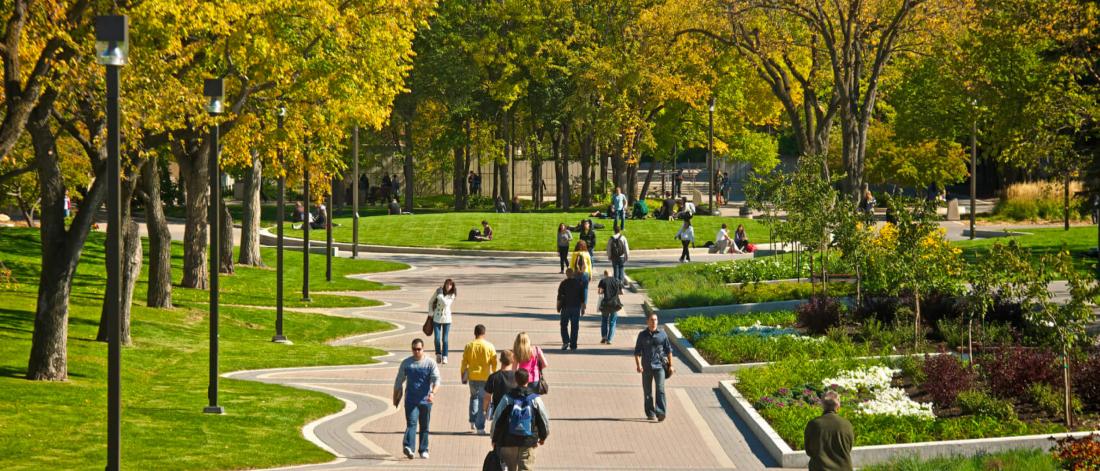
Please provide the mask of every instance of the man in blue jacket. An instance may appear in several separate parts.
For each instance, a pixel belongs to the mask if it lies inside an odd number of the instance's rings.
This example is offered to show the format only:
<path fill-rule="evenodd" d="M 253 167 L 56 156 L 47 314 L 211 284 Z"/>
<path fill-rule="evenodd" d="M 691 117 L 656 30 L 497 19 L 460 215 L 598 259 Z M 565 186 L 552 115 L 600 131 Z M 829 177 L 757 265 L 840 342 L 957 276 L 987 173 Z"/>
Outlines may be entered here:
<path fill-rule="evenodd" d="M 423 354 L 423 341 L 418 338 L 412 341 L 412 356 L 405 358 L 400 365 L 394 386 L 393 403 L 396 408 L 402 399 L 402 384 L 405 383 L 404 392 L 405 417 L 407 424 L 403 442 L 405 456 L 412 460 L 414 444 L 419 427 L 419 454 L 421 458 L 428 459 L 430 413 L 434 400 L 434 392 L 440 384 L 440 373 L 435 360 Z"/>

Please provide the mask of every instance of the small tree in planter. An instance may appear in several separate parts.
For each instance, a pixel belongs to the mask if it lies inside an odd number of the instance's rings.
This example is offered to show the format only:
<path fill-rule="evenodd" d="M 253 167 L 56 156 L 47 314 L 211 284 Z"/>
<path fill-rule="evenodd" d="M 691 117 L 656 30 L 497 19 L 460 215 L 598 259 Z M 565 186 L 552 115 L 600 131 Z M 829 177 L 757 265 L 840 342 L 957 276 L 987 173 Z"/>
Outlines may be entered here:
<path fill-rule="evenodd" d="M 1029 284 L 1028 296 L 1040 300 L 1038 309 L 1029 309 L 1025 311 L 1029 321 L 1052 332 L 1054 345 L 1061 349 L 1061 356 L 1063 364 L 1064 412 L 1067 427 L 1073 427 L 1072 406 L 1072 394 L 1069 364 L 1069 355 L 1079 344 L 1088 342 L 1089 336 L 1086 329 L 1095 318 L 1090 306 L 1094 297 L 1100 292 L 1095 279 L 1084 276 L 1074 268 L 1072 258 L 1067 250 L 1063 250 L 1056 256 L 1044 256 L 1040 264 L 1039 273 L 1034 282 Z M 1053 299 L 1048 287 L 1049 283 L 1057 279 L 1065 279 L 1069 289 L 1069 299 L 1063 303 Z"/>
<path fill-rule="evenodd" d="M 833 234 L 833 243 L 841 252 L 841 258 L 854 268 L 856 284 L 856 306 L 862 305 L 863 283 L 863 276 L 868 270 L 869 266 L 875 259 L 875 247 L 872 243 L 874 236 L 874 225 L 865 223 L 864 218 L 857 210 L 847 205 L 837 205 L 835 217 L 837 224 Z"/>
<path fill-rule="evenodd" d="M 820 156 L 803 156 L 799 161 L 798 170 L 791 175 L 789 183 L 782 188 L 783 209 L 787 211 L 787 222 L 780 227 L 781 234 L 811 250 L 811 283 L 813 284 L 812 272 L 816 270 L 813 253 L 820 254 L 821 262 L 822 294 L 827 295 L 828 274 L 826 260 L 833 232 L 837 226 L 837 207 L 843 205 L 834 187 L 835 183 L 840 181 L 841 176 L 829 179 L 824 176 L 824 158 Z"/>
<path fill-rule="evenodd" d="M 869 266 L 875 269 L 867 274 L 875 279 L 875 285 L 885 293 L 898 296 L 909 295 L 913 300 L 914 328 L 914 351 L 918 350 L 921 339 L 921 297 L 934 291 L 946 294 L 958 293 L 963 272 L 961 250 L 950 245 L 944 238 L 944 231 L 938 226 L 934 203 L 895 196 L 890 202 L 890 209 L 896 218 L 898 224 L 888 224 L 882 228 L 873 243 L 876 247 L 876 258 Z"/>
<path fill-rule="evenodd" d="M 1019 302 L 1026 309 L 1031 309 L 1038 300 L 1030 298 L 1031 286 L 1039 277 L 1035 267 L 1031 260 L 1029 251 L 1020 247 L 1014 241 L 1007 244 L 995 243 L 968 271 L 970 289 L 961 299 L 963 305 L 961 310 L 967 316 L 968 328 L 968 351 L 971 367 L 977 362 L 973 352 L 973 324 L 976 319 L 984 326 L 985 315 L 992 309 L 995 300 Z"/>

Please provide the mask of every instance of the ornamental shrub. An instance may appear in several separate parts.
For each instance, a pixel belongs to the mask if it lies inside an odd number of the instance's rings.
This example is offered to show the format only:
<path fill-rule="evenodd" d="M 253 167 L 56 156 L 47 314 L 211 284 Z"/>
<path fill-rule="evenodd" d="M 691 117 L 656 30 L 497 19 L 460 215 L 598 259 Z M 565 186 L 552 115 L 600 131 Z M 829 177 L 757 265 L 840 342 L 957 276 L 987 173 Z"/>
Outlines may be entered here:
<path fill-rule="evenodd" d="M 929 379 L 922 384 L 923 389 L 931 395 L 933 403 L 940 408 L 946 408 L 955 405 L 960 393 L 973 389 L 976 377 L 973 371 L 954 356 L 949 354 L 944 354 L 933 356 L 926 356 L 922 369 L 924 376 Z"/>
<path fill-rule="evenodd" d="M 1087 360 L 1075 364 L 1073 376 L 1073 389 L 1076 395 L 1081 398 L 1084 403 L 1089 404 L 1094 408 L 1100 408 L 1100 353 L 1092 351 Z"/>
<path fill-rule="evenodd" d="M 1079 438 L 1068 437 L 1056 440 L 1056 447 L 1052 454 L 1060 463 L 1062 469 L 1070 471 L 1094 471 L 1100 468 L 1100 437 L 1092 434 Z"/>
<path fill-rule="evenodd" d="M 842 313 L 844 308 L 835 298 L 819 295 L 815 295 L 797 309 L 798 324 L 813 334 L 818 335 L 825 335 L 829 329 L 840 325 Z"/>
<path fill-rule="evenodd" d="M 1064 395 L 1062 389 L 1057 389 L 1047 384 L 1037 383 L 1029 386 L 1027 392 L 1028 400 L 1037 406 L 1049 415 L 1055 417 L 1061 417 L 1064 412 Z M 1074 415 L 1080 414 L 1083 408 L 1079 398 L 1073 397 L 1071 403 Z"/>
<path fill-rule="evenodd" d="M 978 362 L 985 380 L 994 396 L 1009 399 L 1023 396 L 1031 384 L 1041 383 L 1053 386 L 1058 384 L 1060 376 L 1057 367 L 1055 355 L 1048 350 L 1034 349 L 1019 347 L 994 349 L 991 354 L 982 355 Z"/>
<path fill-rule="evenodd" d="M 1005 420 L 1014 421 L 1018 420 L 1015 409 L 1011 403 L 1005 400 L 995 398 L 981 391 L 972 390 L 960 393 L 957 398 L 957 403 L 963 412 L 971 415 L 992 417 L 1001 420 Z"/>

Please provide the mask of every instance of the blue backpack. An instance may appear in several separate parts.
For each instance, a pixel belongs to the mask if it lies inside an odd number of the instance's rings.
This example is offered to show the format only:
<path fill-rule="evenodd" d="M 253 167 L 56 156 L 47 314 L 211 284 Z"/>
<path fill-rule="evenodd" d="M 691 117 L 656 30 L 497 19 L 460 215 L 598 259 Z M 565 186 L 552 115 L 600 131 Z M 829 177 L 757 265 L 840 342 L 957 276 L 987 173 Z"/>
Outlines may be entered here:
<path fill-rule="evenodd" d="M 534 414 L 532 402 L 539 397 L 538 394 L 531 394 L 524 397 L 517 398 L 513 397 L 512 407 L 509 416 L 509 433 L 514 436 L 525 437 L 532 437 L 535 435 L 532 422 Z"/>

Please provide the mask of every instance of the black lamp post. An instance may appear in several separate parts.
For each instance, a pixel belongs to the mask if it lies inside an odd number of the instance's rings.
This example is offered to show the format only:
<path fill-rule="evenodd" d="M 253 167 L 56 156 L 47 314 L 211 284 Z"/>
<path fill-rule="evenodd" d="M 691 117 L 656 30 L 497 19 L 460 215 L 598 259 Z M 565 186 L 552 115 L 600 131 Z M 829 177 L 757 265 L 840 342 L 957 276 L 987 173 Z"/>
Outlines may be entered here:
<path fill-rule="evenodd" d="M 307 148 L 304 153 L 305 161 L 303 171 L 303 192 L 305 215 L 303 223 L 303 242 L 302 246 L 303 252 L 303 275 L 302 300 L 306 302 L 310 302 L 309 289 L 310 267 L 309 268 L 310 250 L 310 216 L 309 205 L 311 201 L 310 194 L 309 149 Z"/>
<path fill-rule="evenodd" d="M 716 209 L 714 206 L 714 185 L 715 181 L 714 168 L 713 143 L 713 127 L 716 99 L 712 96 L 709 103 L 709 117 L 708 140 L 707 166 L 708 178 L 708 203 L 711 214 L 716 214 Z"/>
<path fill-rule="evenodd" d="M 273 342 L 288 344 L 292 343 L 285 337 L 283 330 L 283 324 L 284 276 L 283 272 L 284 260 L 284 232 L 285 210 L 285 164 L 281 147 L 277 147 L 277 158 L 279 162 L 281 172 L 278 179 L 277 224 L 277 300 L 276 323 L 276 332 L 272 339 Z M 286 107 L 279 107 L 277 118 L 277 126 L 280 132 L 283 128 L 286 114 Z"/>
<path fill-rule="evenodd" d="M 108 318 L 108 422 L 107 471 L 116 471 L 120 469 L 121 431 L 120 419 L 121 413 L 121 380 L 120 376 L 121 362 L 121 266 L 120 262 L 121 246 L 120 153 L 120 106 L 119 102 L 120 68 L 127 64 L 128 44 L 128 16 L 100 16 L 95 18 L 96 52 L 96 62 L 106 67 L 106 114 L 108 131 L 107 146 L 108 209 L 106 257 L 107 261 L 107 276 L 106 299 Z"/>
<path fill-rule="evenodd" d="M 353 129 L 352 142 L 352 169 L 354 177 L 353 186 L 353 220 L 352 235 L 353 239 L 352 254 L 353 259 L 357 258 L 358 254 L 359 218 L 358 208 L 359 202 L 359 183 L 361 176 L 359 170 L 359 128 L 356 124 Z"/>
<path fill-rule="evenodd" d="M 208 171 L 210 178 L 210 202 L 208 211 L 209 241 L 209 275 L 210 279 L 209 290 L 210 329 L 209 338 L 209 377 L 208 394 L 209 404 L 204 408 L 203 413 L 223 414 L 224 410 L 218 403 L 218 332 L 219 310 L 219 266 L 221 257 L 220 230 L 220 212 L 222 203 L 220 177 L 220 158 L 219 127 L 216 120 L 211 127 Z M 224 79 L 206 79 L 204 83 L 204 95 L 208 100 L 206 110 L 212 117 L 223 113 Z"/>

